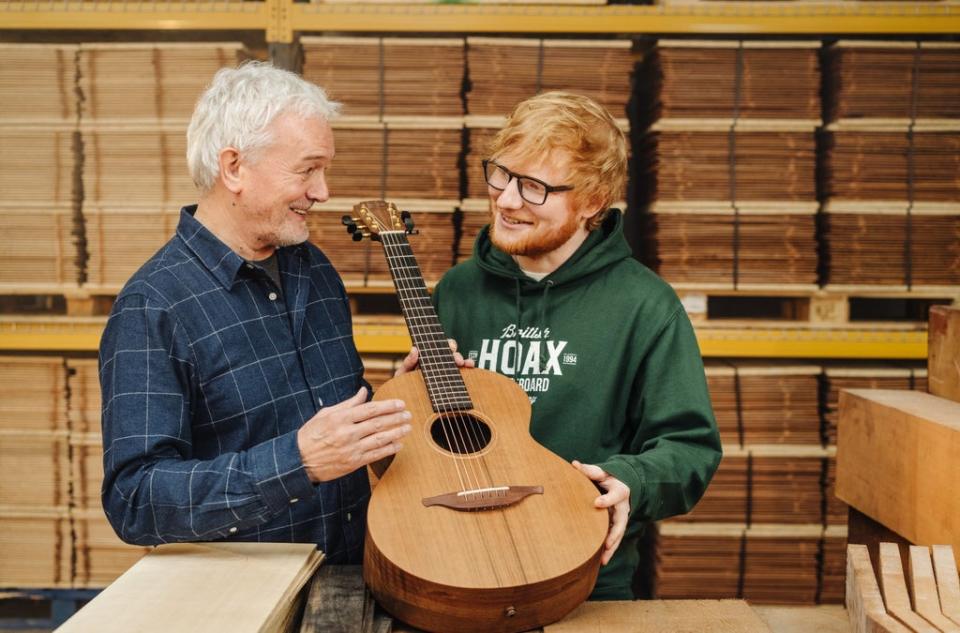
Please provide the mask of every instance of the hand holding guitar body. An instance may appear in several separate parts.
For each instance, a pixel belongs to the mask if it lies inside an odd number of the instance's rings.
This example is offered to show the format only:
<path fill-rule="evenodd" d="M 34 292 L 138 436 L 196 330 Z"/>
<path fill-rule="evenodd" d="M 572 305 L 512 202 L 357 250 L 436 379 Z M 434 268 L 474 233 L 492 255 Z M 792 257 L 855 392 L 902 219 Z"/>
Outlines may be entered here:
<path fill-rule="evenodd" d="M 607 565 L 619 546 L 625 533 L 630 509 L 630 490 L 628 486 L 606 472 L 598 466 L 589 464 L 583 464 L 575 460 L 571 464 L 602 488 L 606 492 L 595 499 L 595 506 L 599 508 L 607 508 L 610 515 L 610 527 L 604 543 L 604 549 L 601 560 L 601 565 Z"/>

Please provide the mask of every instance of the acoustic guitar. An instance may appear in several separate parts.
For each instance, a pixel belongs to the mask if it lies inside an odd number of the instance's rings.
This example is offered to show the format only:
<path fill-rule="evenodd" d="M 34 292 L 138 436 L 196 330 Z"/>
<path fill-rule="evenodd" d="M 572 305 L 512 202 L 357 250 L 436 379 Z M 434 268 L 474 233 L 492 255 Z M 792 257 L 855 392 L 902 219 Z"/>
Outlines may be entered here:
<path fill-rule="evenodd" d="M 528 396 L 515 381 L 489 370 L 457 368 L 407 237 L 413 222 L 393 204 L 378 200 L 359 203 L 343 220 L 356 241 L 368 236 L 382 243 L 409 332 L 420 353 L 420 369 L 392 379 L 377 391 L 375 399 L 403 398 L 413 417 L 413 429 L 374 489 L 368 513 L 363 573 L 371 593 L 389 613 L 408 624 L 433 632 L 523 632 L 559 620 L 587 598 L 595 585 L 609 520 L 607 510 L 594 507 L 598 488 L 570 464 L 534 441 L 528 432 L 531 408 Z"/>

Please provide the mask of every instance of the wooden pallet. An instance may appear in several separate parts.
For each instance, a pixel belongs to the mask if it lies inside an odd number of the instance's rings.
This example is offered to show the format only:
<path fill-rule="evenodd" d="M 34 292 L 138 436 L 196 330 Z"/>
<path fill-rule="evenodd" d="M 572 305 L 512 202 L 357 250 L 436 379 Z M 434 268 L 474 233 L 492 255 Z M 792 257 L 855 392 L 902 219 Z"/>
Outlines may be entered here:
<path fill-rule="evenodd" d="M 925 322 L 930 305 L 960 305 L 960 286 L 919 286 L 908 289 L 902 286 L 827 286 L 823 288 L 807 285 L 778 285 L 758 284 L 740 285 L 735 289 L 726 283 L 713 285 L 674 283 L 673 287 L 677 290 L 690 318 L 696 322 L 722 322 L 728 320 L 769 320 L 828 325 L 861 324 L 876 322 Z"/>

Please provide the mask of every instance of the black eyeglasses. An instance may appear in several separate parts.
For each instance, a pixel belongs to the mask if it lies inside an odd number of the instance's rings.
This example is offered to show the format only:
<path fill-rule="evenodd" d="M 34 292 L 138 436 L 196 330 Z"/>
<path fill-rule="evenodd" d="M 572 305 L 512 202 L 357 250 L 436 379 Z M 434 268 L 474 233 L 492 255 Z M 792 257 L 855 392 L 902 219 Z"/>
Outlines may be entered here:
<path fill-rule="evenodd" d="M 530 203 L 536 205 L 544 204 L 549 194 L 555 192 L 573 190 L 573 186 L 564 185 L 560 186 L 552 186 L 538 179 L 514 173 L 491 159 L 484 159 L 482 163 L 486 184 L 499 191 L 504 191 L 511 181 L 516 177 L 521 198 Z"/>

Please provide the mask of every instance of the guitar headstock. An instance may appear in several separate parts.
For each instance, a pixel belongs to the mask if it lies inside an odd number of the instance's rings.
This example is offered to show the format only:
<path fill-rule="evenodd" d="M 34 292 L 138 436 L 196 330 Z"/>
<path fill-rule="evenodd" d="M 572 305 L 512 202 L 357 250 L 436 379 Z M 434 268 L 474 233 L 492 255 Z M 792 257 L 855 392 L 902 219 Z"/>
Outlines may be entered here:
<path fill-rule="evenodd" d="M 354 241 L 359 241 L 368 236 L 375 241 L 379 241 L 381 233 L 387 231 L 401 231 L 408 234 L 413 233 L 413 222 L 408 211 L 399 211 L 394 203 L 381 200 L 371 200 L 358 203 L 353 208 L 352 214 L 342 216 L 342 222 L 347 228 L 348 233 L 352 234 Z"/>

